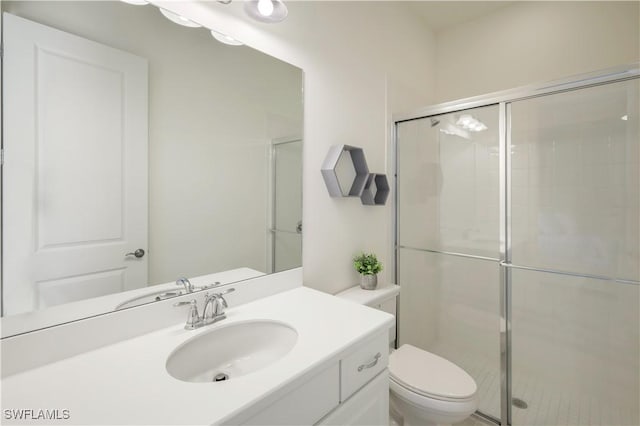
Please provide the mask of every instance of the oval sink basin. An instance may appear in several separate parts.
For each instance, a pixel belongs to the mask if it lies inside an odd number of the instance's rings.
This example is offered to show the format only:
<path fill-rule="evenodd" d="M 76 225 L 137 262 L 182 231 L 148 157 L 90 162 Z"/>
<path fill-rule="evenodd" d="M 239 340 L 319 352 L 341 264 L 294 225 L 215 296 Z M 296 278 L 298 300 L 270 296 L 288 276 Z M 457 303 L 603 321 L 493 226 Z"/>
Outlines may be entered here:
<path fill-rule="evenodd" d="M 275 362 L 285 356 L 295 345 L 298 335 L 294 329 L 283 323 L 273 321 L 261 320 L 240 323 L 215 328 L 188 340 L 173 351 L 167 360 L 166 368 L 170 375 L 179 380 L 189 382 L 212 382 L 228 380 L 257 371 Z"/>

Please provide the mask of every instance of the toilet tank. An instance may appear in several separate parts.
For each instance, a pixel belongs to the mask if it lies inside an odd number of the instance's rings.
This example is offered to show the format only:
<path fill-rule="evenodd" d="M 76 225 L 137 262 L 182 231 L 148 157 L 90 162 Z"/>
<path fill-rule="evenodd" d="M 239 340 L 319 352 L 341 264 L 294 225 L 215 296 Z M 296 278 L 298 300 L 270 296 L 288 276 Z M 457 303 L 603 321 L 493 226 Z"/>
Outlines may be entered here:
<path fill-rule="evenodd" d="M 396 316 L 396 299 L 400 292 L 400 286 L 391 284 L 371 290 L 367 290 L 363 289 L 359 286 L 355 286 L 336 294 L 336 296 L 356 303 L 384 311 Z M 396 332 L 396 325 L 390 329 L 389 338 L 390 348 L 395 348 Z"/>

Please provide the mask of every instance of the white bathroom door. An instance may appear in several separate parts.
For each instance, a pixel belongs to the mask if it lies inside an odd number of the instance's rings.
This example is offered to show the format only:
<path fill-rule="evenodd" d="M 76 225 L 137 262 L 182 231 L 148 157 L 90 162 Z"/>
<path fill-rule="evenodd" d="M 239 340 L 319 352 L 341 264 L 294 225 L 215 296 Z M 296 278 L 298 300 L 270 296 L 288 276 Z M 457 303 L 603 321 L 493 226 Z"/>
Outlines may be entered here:
<path fill-rule="evenodd" d="M 148 108 L 147 61 L 134 55 L 5 13 L 3 33 L 4 40 L 3 107 L 4 111 L 3 240 L 3 284 L 4 314 L 9 315 L 117 292 L 147 285 L 147 255 L 140 257 L 125 255 L 139 249 L 147 250 L 147 182 Z"/>

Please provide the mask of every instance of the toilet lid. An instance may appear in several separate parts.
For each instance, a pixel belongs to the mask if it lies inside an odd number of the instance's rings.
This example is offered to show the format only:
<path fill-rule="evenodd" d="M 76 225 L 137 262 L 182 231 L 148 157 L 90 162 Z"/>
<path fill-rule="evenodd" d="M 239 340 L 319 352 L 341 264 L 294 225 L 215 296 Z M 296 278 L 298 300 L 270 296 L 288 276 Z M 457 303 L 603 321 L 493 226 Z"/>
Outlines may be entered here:
<path fill-rule="evenodd" d="M 448 360 L 426 351 L 417 348 L 406 343 L 389 356 L 389 370 L 391 378 L 401 385 L 421 395 L 434 398 L 451 400 L 468 399 L 474 396 L 477 390 L 476 384 L 473 378 L 461 368 Z"/>

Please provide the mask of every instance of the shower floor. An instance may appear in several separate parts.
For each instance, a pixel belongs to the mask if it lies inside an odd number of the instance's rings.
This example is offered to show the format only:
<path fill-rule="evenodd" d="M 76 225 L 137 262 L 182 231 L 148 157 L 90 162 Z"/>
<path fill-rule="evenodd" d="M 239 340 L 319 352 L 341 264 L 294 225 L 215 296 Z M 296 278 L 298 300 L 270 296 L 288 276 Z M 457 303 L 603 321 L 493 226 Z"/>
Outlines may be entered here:
<path fill-rule="evenodd" d="M 638 405 L 622 405 L 619 401 L 619 394 L 612 392 L 609 399 L 599 399 L 576 390 L 549 388 L 548 384 L 532 376 L 513 379 L 514 397 L 523 400 L 527 405 L 526 409 L 512 407 L 512 423 L 517 426 L 539 426 L 566 425 L 585 426 L 589 425 L 604 426 L 640 425 L 640 414 Z M 479 411 L 496 418 L 500 418 L 500 375 L 495 363 L 461 351 L 453 351 L 440 346 L 436 352 L 462 367 L 475 379 L 479 389 Z"/>

